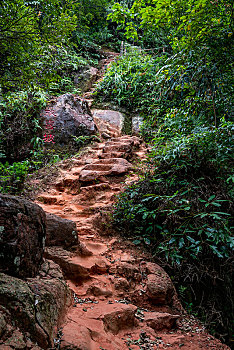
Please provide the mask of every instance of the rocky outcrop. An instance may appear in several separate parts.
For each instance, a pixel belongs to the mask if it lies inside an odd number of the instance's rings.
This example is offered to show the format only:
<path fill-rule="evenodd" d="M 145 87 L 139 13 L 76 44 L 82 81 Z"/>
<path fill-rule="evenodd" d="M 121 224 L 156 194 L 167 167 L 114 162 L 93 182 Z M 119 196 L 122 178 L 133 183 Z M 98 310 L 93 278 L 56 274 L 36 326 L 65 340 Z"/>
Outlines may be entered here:
<path fill-rule="evenodd" d="M 45 242 L 46 228 L 46 224 L 45 213 L 38 205 L 19 197 L 0 194 L 0 271 L 1 271 L 10 275 L 22 278 L 33 277 L 38 273 L 42 261 Z"/>
<path fill-rule="evenodd" d="M 66 310 L 71 302 L 71 294 L 59 266 L 52 261 L 43 261 L 46 236 L 48 243 L 66 246 L 70 247 L 74 245 L 79 246 L 76 226 L 73 222 L 48 214 L 46 219 L 46 214 L 40 206 L 22 198 L 8 195 L 0 195 L 0 319 L 0 349 L 47 349 L 54 345 L 53 340 L 56 335 L 56 331 Z"/>
<path fill-rule="evenodd" d="M 62 146 L 71 144 L 75 144 L 74 138 L 81 136 L 89 136 L 95 134 L 97 129 L 95 124 L 90 110 L 86 101 L 78 97 L 71 94 L 66 94 L 58 97 L 58 99 L 51 105 L 46 108 L 41 115 L 44 121 L 44 136 L 43 138 L 45 145 L 50 143 L 56 146 Z"/>
<path fill-rule="evenodd" d="M 39 345 L 42 349 L 47 349 L 53 345 L 53 340 L 56 335 L 56 330 L 60 323 L 61 319 L 71 302 L 71 294 L 64 280 L 59 266 L 51 261 L 45 261 L 37 278 L 31 278 L 26 281 L 0 273 L 0 299 L 1 303 L 0 310 L 0 350 L 1 344 L 8 345 L 10 349 L 20 349 L 31 348 L 33 343 Z"/>

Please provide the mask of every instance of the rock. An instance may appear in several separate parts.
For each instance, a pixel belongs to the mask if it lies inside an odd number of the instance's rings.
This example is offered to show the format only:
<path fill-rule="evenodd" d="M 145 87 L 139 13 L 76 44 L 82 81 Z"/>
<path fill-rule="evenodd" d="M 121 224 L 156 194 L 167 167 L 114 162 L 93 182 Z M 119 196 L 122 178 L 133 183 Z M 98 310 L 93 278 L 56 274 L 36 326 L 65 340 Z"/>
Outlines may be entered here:
<path fill-rule="evenodd" d="M 152 300 L 154 304 L 163 304 L 167 305 L 171 304 L 172 300 L 172 297 L 174 293 L 174 287 L 169 277 L 165 272 L 160 274 L 160 272 L 156 274 L 149 274 L 147 277 L 146 288 L 147 286 L 147 296 Z"/>
<path fill-rule="evenodd" d="M 101 135 L 102 138 L 105 139 L 109 139 L 112 137 L 110 135 L 105 132 L 102 132 Z"/>
<path fill-rule="evenodd" d="M 44 349 L 47 349 L 53 345 L 53 341 L 56 331 L 56 329 L 65 313 L 66 310 L 71 303 L 71 295 L 69 289 L 64 280 L 61 271 L 58 266 L 52 262 L 46 261 L 42 266 L 39 277 L 28 279 L 27 282 L 17 278 L 0 273 L 0 302 L 1 308 L 4 308 L 9 315 L 8 320 L 9 327 L 14 327 L 13 331 L 6 335 L 5 332 L 1 335 L 5 345 L 12 346 L 16 349 L 26 348 L 25 341 L 30 335 L 30 339 Z"/>
<path fill-rule="evenodd" d="M 1 304 L 10 311 L 14 322 L 16 322 L 16 326 L 23 330 L 28 331 L 36 337 L 41 336 L 36 322 L 35 316 L 34 299 L 34 295 L 29 287 L 26 282 L 14 277 L 10 276 L 0 273 L 0 296 Z M 44 334 L 44 330 L 41 330 L 41 333 Z M 48 342 L 44 339 L 44 344 Z"/>
<path fill-rule="evenodd" d="M 126 135 L 124 136 L 115 138 L 115 139 L 110 142 L 120 143 L 118 142 L 128 143 L 132 146 L 135 146 L 133 147 L 138 148 L 142 142 L 142 139 L 138 138 L 140 137 L 134 136 Z"/>
<path fill-rule="evenodd" d="M 112 310 L 104 315 L 103 318 L 104 327 L 106 332 L 109 331 L 113 333 L 114 334 L 118 334 L 120 330 L 131 328 L 135 326 L 136 326 L 137 322 L 135 317 L 135 313 L 137 309 L 137 307 L 133 305 L 127 305 L 124 304 L 120 305 L 114 305 Z"/>
<path fill-rule="evenodd" d="M 44 330 L 47 335 L 49 344 L 53 344 L 53 340 L 55 336 L 55 332 L 57 328 L 61 323 L 69 306 L 71 305 L 71 294 L 70 290 L 65 281 L 61 270 L 59 266 L 52 261 L 46 260 L 42 267 L 41 274 L 37 279 L 31 279 L 26 282 L 35 295 L 34 299 L 35 303 L 36 320 L 41 328 Z M 40 341 L 36 339 L 39 342 Z"/>
<path fill-rule="evenodd" d="M 136 116 L 132 117 L 132 133 L 135 135 L 139 135 L 140 133 L 140 128 L 143 123 L 143 117 L 139 116 Z"/>
<path fill-rule="evenodd" d="M 1 337 L 3 334 L 5 332 L 7 323 L 3 313 L 1 311 L 0 314 L 0 340 L 1 338 Z"/>
<path fill-rule="evenodd" d="M 156 331 L 161 330 L 169 330 L 174 326 L 176 321 L 180 316 L 181 315 L 173 315 L 168 313 L 156 312 L 146 313 L 144 319 L 147 325 Z"/>
<path fill-rule="evenodd" d="M 126 280 L 128 279 L 122 278 L 121 277 L 117 279 L 114 284 L 115 290 L 119 292 L 124 292 L 125 290 L 125 292 L 129 290 L 130 286 L 128 281 Z"/>
<path fill-rule="evenodd" d="M 46 213 L 46 246 L 61 246 L 65 248 L 69 248 L 78 244 L 78 235 L 76 226 L 75 222 L 60 217 L 52 214 Z"/>
<path fill-rule="evenodd" d="M 103 194 L 103 192 L 110 191 L 111 189 L 109 183 L 102 183 L 94 185 L 93 185 L 86 187 L 81 187 L 80 189 L 80 193 L 82 202 L 86 202 L 86 203 L 96 199 L 100 194 Z"/>
<path fill-rule="evenodd" d="M 120 158 L 120 157 L 124 158 L 128 158 L 132 153 L 134 149 L 139 147 L 141 142 L 140 139 L 135 136 L 130 137 L 130 136 L 120 138 L 116 138 L 106 142 L 104 147 L 103 148 L 103 154 L 99 156 L 101 157 L 99 158 L 108 158 L 113 157 Z"/>
<path fill-rule="evenodd" d="M 0 271 L 20 278 L 33 277 L 38 273 L 40 266 L 42 262 L 46 231 L 45 212 L 37 205 L 19 197 L 6 195 L 0 195 Z"/>
<path fill-rule="evenodd" d="M 139 270 L 138 266 L 125 262 L 119 262 L 117 268 L 118 274 L 127 278 L 129 280 L 127 281 L 133 280 L 140 281 L 142 278 L 140 272 L 139 274 Z"/>
<path fill-rule="evenodd" d="M 75 323 L 69 323 L 69 325 L 64 327 L 64 334 L 65 334 L 62 339 L 60 346 L 60 349 L 73 350 L 90 350 L 95 348 L 92 345 L 93 343 L 90 332 L 85 326 L 79 326 L 79 332 L 77 335 L 77 324 Z"/>
<path fill-rule="evenodd" d="M 85 136 L 89 136 L 95 134 L 97 129 L 95 124 L 90 110 L 86 101 L 78 97 L 75 97 L 71 94 L 60 95 L 55 104 L 50 106 L 40 114 L 44 120 L 44 142 L 47 143 L 51 142 L 56 146 L 75 145 L 74 137 Z"/>
<path fill-rule="evenodd" d="M 122 156 L 131 152 L 131 145 L 128 143 L 118 142 L 120 143 L 115 142 L 107 141 L 105 147 L 103 149 L 103 153 L 107 153 L 109 154 L 119 152 L 121 155 Z"/>
<path fill-rule="evenodd" d="M 119 131 L 121 131 L 123 127 L 124 123 L 125 115 L 117 111 L 111 110 L 104 110 L 94 109 L 93 111 L 92 109 L 93 115 L 93 117 L 96 118 L 106 121 L 112 125 L 118 128 Z"/>
<path fill-rule="evenodd" d="M 65 276 L 70 279 L 74 281 L 90 278 L 90 274 L 103 274 L 107 272 L 109 267 L 108 261 L 103 257 L 88 256 L 91 254 L 84 256 L 76 256 L 75 254 L 65 250 L 60 247 L 48 247 L 45 251 L 45 257 L 53 261 L 60 266 Z"/>
<path fill-rule="evenodd" d="M 98 73 L 98 69 L 93 67 L 84 67 L 80 69 L 80 71 L 74 77 L 74 83 L 81 91 L 83 93 L 89 90 L 91 90 L 90 89 L 95 81 L 96 81 Z"/>
<path fill-rule="evenodd" d="M 121 175 L 127 173 L 132 167 L 132 166 L 126 159 L 118 158 L 112 158 L 108 159 L 103 159 L 87 165 L 81 170 L 79 180 L 82 182 L 89 182 L 97 180 L 104 176 L 110 176 Z"/>
<path fill-rule="evenodd" d="M 62 247 L 49 247 L 51 248 L 46 248 L 45 253 L 45 257 L 48 259 L 52 260 L 61 267 L 62 270 L 65 276 L 73 280 L 84 278 L 88 278 L 89 276 L 89 269 L 88 269 L 75 261 L 72 260 L 73 254 L 70 252 L 61 248 Z"/>
<path fill-rule="evenodd" d="M 15 330 L 12 335 L 11 337 L 6 340 L 4 345 L 10 348 L 17 349 L 25 349 L 26 345 L 23 334 L 18 330 Z"/>
<path fill-rule="evenodd" d="M 101 288 L 100 286 L 96 285 L 92 285 L 88 288 L 87 293 L 90 294 L 91 294 L 95 296 L 103 296 L 107 297 L 112 296 L 112 291 L 105 288 Z"/>
<path fill-rule="evenodd" d="M 167 273 L 158 265 L 154 263 L 148 262 L 142 265 L 147 276 L 146 286 L 146 290 L 148 298 L 155 304 L 162 304 L 169 305 L 174 304 L 176 297 L 175 299 L 176 294 L 175 289 L 171 280 Z"/>
<path fill-rule="evenodd" d="M 0 302 L 0 344 L 4 344 L 7 339 L 11 337 L 13 333 L 16 328 L 12 325 L 11 316 L 10 312 L 4 307 L 3 307 Z M 0 348 L 1 350 L 1 346 Z"/>

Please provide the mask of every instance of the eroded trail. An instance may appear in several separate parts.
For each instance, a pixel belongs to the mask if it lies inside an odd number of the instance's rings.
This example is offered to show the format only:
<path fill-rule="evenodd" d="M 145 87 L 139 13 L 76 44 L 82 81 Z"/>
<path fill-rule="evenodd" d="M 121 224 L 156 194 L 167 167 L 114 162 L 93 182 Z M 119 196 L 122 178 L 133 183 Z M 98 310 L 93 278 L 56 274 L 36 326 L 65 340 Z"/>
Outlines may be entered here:
<path fill-rule="evenodd" d="M 45 257 L 59 264 L 73 293 L 73 302 L 61 324 L 60 337 L 56 340 L 60 349 L 94 350 L 155 349 L 162 348 L 183 349 L 223 349 L 227 348 L 207 334 L 202 327 L 197 325 L 193 319 L 184 315 L 171 280 L 161 267 L 151 262 L 143 252 L 135 248 L 131 243 L 112 234 L 108 222 L 108 214 L 113 206 L 116 194 L 123 190 L 125 184 L 138 180 L 137 172 L 141 171 L 141 160 L 145 157 L 146 149 L 141 140 L 134 136 L 121 136 L 119 130 L 114 126 L 102 120 L 96 120 L 100 132 L 107 132 L 111 137 L 109 141 L 94 144 L 79 157 L 63 162 L 59 167 L 59 177 L 55 183 L 48 183 L 48 191 L 39 194 L 37 200 L 46 212 L 74 221 L 77 225 L 78 237 L 77 246 L 69 251 L 61 247 L 47 247 Z"/>

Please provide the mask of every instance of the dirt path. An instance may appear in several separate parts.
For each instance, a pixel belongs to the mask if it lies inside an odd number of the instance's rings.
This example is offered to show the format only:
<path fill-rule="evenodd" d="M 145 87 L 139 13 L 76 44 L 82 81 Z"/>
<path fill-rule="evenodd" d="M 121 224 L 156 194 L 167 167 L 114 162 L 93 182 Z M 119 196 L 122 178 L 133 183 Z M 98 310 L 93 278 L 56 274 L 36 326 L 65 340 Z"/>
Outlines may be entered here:
<path fill-rule="evenodd" d="M 102 120 L 96 120 L 100 132 L 105 132 L 112 137 L 109 141 L 94 144 L 90 147 L 79 157 L 65 161 L 58 166 L 58 173 L 56 181 L 47 183 L 47 191 L 38 195 L 37 202 L 45 211 L 76 222 L 79 238 L 76 246 L 71 252 L 59 247 L 47 247 L 45 257 L 58 263 L 62 269 L 73 294 L 73 302 L 62 324 L 56 344 L 59 349 L 93 350 L 176 349 L 229 349 L 207 333 L 193 318 L 186 315 L 180 305 L 173 285 L 169 277 L 162 268 L 150 261 L 146 254 L 135 247 L 132 243 L 113 234 L 109 224 L 109 214 L 115 201 L 116 194 L 122 191 L 126 184 L 137 180 L 139 172 L 143 172 L 141 165 L 141 159 L 145 159 L 146 147 L 138 137 L 122 135 L 116 127 Z"/>

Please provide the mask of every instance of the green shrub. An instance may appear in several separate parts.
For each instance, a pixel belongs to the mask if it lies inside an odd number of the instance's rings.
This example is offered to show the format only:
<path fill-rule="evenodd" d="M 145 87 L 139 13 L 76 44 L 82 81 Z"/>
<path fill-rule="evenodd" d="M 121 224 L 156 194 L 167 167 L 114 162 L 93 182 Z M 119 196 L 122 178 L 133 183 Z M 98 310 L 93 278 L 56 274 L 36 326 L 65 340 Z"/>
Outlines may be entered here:
<path fill-rule="evenodd" d="M 41 128 L 39 115 L 42 108 L 46 107 L 46 96 L 44 92 L 40 90 L 29 90 L 27 91 L 22 91 L 14 93 L 9 93 L 4 96 L 3 97 L 0 107 L 0 113 L 2 122 L 0 126 L 0 135 L 3 152 L 6 160 L 10 162 L 15 162 L 26 159 L 30 152 L 33 146 L 33 140 L 40 132 Z"/>
<path fill-rule="evenodd" d="M 101 100 L 110 100 L 119 105 L 127 107 L 131 109 L 140 110 L 145 110 L 146 106 L 148 106 L 154 95 L 155 89 L 154 87 L 152 88 L 154 80 L 154 76 L 157 71 L 157 66 L 155 66 L 155 61 L 149 56 L 142 55 L 138 50 L 133 48 L 126 56 L 118 59 L 118 61 L 113 63 L 107 71 L 103 79 L 98 85 L 96 90 L 97 98 Z"/>
<path fill-rule="evenodd" d="M 178 263 L 187 258 L 195 258 L 204 252 L 221 257 L 227 257 L 228 252 L 233 248 L 233 241 L 230 234 L 232 224 L 231 197 L 233 174 L 230 167 L 232 162 L 233 146 L 231 137 L 232 125 L 228 127 L 221 127 L 217 129 L 205 129 L 196 134 L 182 138 L 175 139 L 166 145 L 156 146 L 149 156 L 149 168 L 153 169 L 139 184 L 129 188 L 120 198 L 113 215 L 115 222 L 121 229 L 125 227 L 125 233 L 132 232 L 146 238 L 154 244 L 157 254 L 161 254 L 173 264 Z"/>
<path fill-rule="evenodd" d="M 126 107 L 131 110 L 141 113 L 151 129 L 159 127 L 168 116 L 174 115 L 176 123 L 184 122 L 184 128 L 187 134 L 193 125 L 201 124 L 218 126 L 224 116 L 226 120 L 230 120 L 232 115 L 232 97 L 233 88 L 230 84 L 231 75 L 231 65 L 228 61 L 226 66 L 215 64 L 209 56 L 204 48 L 199 53 L 193 49 L 187 53 L 184 51 L 179 52 L 174 55 L 167 54 L 159 56 L 148 55 L 139 48 L 129 47 L 127 54 L 111 65 L 103 79 L 99 84 L 96 91 L 97 98 L 101 100 L 110 100 L 116 104 Z M 182 129 L 183 125 L 179 127 Z M 190 123 L 190 129 L 188 127 Z"/>
<path fill-rule="evenodd" d="M 25 178 L 28 172 L 29 166 L 29 160 L 22 162 L 15 162 L 11 165 L 10 166 L 8 162 L 4 164 L 0 162 L 0 192 L 5 193 L 18 194 L 23 188 Z"/>

